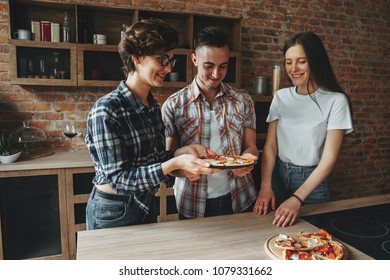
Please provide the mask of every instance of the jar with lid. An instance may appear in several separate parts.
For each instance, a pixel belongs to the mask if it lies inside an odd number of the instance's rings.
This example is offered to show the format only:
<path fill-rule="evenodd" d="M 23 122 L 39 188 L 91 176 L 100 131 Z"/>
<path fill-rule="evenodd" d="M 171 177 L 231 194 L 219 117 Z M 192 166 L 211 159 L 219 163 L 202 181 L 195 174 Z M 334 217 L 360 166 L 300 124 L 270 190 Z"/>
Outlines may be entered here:
<path fill-rule="evenodd" d="M 38 142 L 45 141 L 47 138 L 44 132 L 40 129 L 36 127 L 30 126 L 30 123 L 27 121 L 23 121 L 23 127 L 19 129 L 16 130 L 12 135 L 13 142 L 17 143 L 22 144 L 24 145 L 25 149 L 24 153 L 29 153 L 30 151 L 29 144 Z"/>

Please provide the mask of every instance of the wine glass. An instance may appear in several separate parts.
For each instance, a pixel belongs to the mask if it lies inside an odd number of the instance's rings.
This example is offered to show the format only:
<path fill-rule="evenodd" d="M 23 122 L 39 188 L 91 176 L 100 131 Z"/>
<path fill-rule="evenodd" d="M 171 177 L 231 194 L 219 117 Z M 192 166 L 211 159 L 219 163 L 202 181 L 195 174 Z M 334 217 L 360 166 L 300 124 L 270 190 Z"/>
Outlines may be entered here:
<path fill-rule="evenodd" d="M 76 129 L 74 125 L 74 123 L 70 122 L 66 122 L 64 125 L 63 129 L 62 133 L 63 131 L 64 136 L 70 139 L 70 152 L 74 152 L 75 151 L 79 149 L 73 147 L 72 142 L 73 138 L 77 136 L 79 133 Z"/>

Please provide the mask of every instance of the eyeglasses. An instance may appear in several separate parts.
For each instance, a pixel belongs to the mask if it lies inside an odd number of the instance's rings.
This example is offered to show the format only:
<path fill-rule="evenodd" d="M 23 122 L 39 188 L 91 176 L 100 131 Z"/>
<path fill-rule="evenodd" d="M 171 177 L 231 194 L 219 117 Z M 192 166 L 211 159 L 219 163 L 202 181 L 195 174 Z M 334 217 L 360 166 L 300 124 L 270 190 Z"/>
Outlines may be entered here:
<path fill-rule="evenodd" d="M 172 69 L 175 66 L 176 60 L 174 57 L 170 58 L 169 57 L 167 54 L 163 54 L 163 55 L 158 56 L 160 64 L 164 67 L 168 66 L 169 64 Z"/>

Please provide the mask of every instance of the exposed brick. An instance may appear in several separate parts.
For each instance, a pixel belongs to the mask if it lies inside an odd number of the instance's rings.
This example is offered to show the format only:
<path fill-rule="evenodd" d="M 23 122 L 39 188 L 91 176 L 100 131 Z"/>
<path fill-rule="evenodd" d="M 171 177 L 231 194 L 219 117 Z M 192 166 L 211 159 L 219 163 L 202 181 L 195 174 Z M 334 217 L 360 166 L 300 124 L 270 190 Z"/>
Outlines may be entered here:
<path fill-rule="evenodd" d="M 152 0 L 148 1 L 138 0 L 53 0 L 53 2 L 74 3 L 148 9 L 163 11 L 179 11 L 194 12 L 200 14 L 242 16 L 242 40 L 241 44 L 242 56 L 241 79 L 243 88 L 251 92 L 255 76 L 272 76 L 271 66 L 276 63 L 283 64 L 282 49 L 285 40 L 297 32 L 308 30 L 316 32 L 324 42 L 339 80 L 352 102 L 354 122 L 354 132 L 345 136 L 339 159 L 331 178 L 332 184 L 331 191 L 332 199 L 370 195 L 390 192 L 390 114 L 389 110 L 390 104 L 390 8 L 387 0 L 370 1 L 328 0 L 324 1 L 306 0 L 281 1 L 277 0 L 250 1 L 228 0 L 190 0 L 182 1 Z M 0 0 L 0 129 L 9 129 L 20 127 L 23 120 L 30 120 L 32 125 L 42 128 L 54 140 L 53 145 L 57 147 L 66 147 L 70 143 L 62 136 L 61 125 L 64 120 L 77 119 L 77 127 L 84 130 L 86 117 L 94 102 L 110 90 L 103 88 L 80 87 L 76 89 L 64 87 L 25 86 L 11 85 L 9 81 L 8 10 L 7 0 Z M 173 88 L 154 89 L 155 95 L 160 103 L 177 89 Z M 282 86 L 290 86 L 287 76 L 283 73 Z M 77 145 L 83 145 L 82 139 L 77 139 Z"/>

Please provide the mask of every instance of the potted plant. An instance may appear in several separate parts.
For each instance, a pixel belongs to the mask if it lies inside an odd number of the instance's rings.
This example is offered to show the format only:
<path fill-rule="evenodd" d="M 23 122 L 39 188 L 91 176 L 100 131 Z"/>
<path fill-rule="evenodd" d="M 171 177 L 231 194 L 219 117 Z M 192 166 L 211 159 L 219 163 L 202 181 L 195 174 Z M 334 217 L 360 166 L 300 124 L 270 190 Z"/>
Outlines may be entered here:
<path fill-rule="evenodd" d="M 9 163 L 13 162 L 17 160 L 21 154 L 21 150 L 20 152 L 12 143 L 12 134 L 6 135 L 3 133 L 0 138 L 0 162 L 3 163 Z"/>

